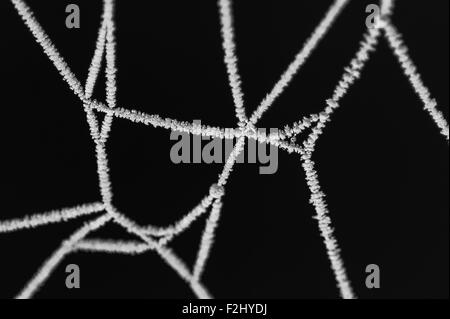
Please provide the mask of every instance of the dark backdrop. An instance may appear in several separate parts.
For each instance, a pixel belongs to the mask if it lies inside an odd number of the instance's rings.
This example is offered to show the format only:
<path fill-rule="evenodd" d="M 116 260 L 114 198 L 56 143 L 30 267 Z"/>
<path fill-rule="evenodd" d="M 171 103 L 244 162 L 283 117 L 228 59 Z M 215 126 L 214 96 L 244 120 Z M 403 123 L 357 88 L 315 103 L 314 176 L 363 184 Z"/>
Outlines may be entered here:
<path fill-rule="evenodd" d="M 350 278 L 358 296 L 365 298 L 449 298 L 448 147 L 408 82 L 385 40 L 381 39 L 378 48 L 364 69 L 362 77 L 349 91 L 318 144 L 314 157 Z M 1 220 L 99 200 L 94 150 L 82 106 L 37 44 L 9 1 L 0 1 L 2 103 L 0 122 L 1 156 Z M 316 222 L 299 157 L 280 151 L 277 174 L 259 176 L 257 164 L 237 164 L 228 183 L 221 220 L 203 281 L 216 298 L 337 298 L 338 293 Z M 235 127 L 234 109 L 223 61 L 218 13 L 215 1 L 117 1 L 116 16 L 117 28 L 118 106 L 188 121 L 200 119 L 207 124 L 225 127 Z M 220 164 L 173 164 L 168 157 L 172 143 L 168 131 L 115 119 L 108 146 L 115 204 L 124 214 L 143 224 L 167 225 L 179 218 L 199 202 L 222 169 Z M 248 113 L 253 110 L 278 79 L 323 16 L 332 1 L 234 1 L 237 51 Z M 114 297 L 165 298 L 194 297 L 187 285 L 154 253 L 132 256 L 76 253 L 66 257 L 35 297 L 42 298 Z M 372 1 L 358 1 L 350 3 L 286 90 L 259 123 L 260 127 L 282 127 L 324 107 L 343 71 L 357 50 L 365 28 L 365 6 Z M 448 0 L 398 1 L 392 19 L 410 48 L 410 54 L 439 107 L 448 119 L 449 93 Z M 76 75 L 84 81 L 95 46 L 101 11 L 101 1 L 29 1 L 29 5 Z M 0 234 L 0 297 L 13 297 L 61 242 L 90 218 L 82 218 L 71 222 L 8 234 Z M 172 248 L 191 265 L 194 261 L 205 217 L 173 242 Z M 65 286 L 65 265 L 75 263 L 81 267 L 81 290 L 68 290 Z M 74 2 L 81 7 L 81 29 L 65 28 L 65 6 Z M 370 290 L 365 287 L 365 266 L 374 263 L 381 268 L 381 288 Z M 91 236 L 106 238 L 133 238 L 116 226 L 109 225 Z M 104 76 L 102 72 L 94 96 L 104 100 Z"/>

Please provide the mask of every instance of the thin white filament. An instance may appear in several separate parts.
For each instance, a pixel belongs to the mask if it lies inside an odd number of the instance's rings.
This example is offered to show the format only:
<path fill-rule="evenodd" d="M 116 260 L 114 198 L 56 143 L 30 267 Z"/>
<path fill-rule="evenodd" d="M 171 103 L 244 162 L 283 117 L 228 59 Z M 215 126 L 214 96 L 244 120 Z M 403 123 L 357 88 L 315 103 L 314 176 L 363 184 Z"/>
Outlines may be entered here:
<path fill-rule="evenodd" d="M 32 297 L 46 280 L 57 266 L 67 254 L 71 252 L 75 244 L 91 232 L 103 226 L 107 221 L 111 219 L 111 215 L 105 214 L 86 224 L 75 232 L 67 239 L 62 244 L 44 263 L 31 280 L 26 285 L 16 298 L 19 299 L 27 299 Z"/>
<path fill-rule="evenodd" d="M 231 0 L 219 0 L 219 6 L 221 26 L 221 32 L 223 41 L 222 44 L 225 54 L 224 59 L 226 66 L 230 85 L 232 90 L 232 94 L 235 106 L 235 112 L 241 126 L 243 126 L 247 119 L 245 113 L 243 95 L 241 87 L 241 82 L 238 70 L 238 60 L 235 54 L 234 30 L 233 25 L 232 5 Z"/>
<path fill-rule="evenodd" d="M 93 203 L 81 205 L 73 207 L 60 209 L 47 212 L 24 217 L 19 219 L 14 219 L 0 222 L 0 233 L 12 232 L 24 229 L 36 228 L 36 227 L 54 223 L 65 222 L 75 218 L 99 212 L 104 209 L 104 204 L 97 202 Z"/>

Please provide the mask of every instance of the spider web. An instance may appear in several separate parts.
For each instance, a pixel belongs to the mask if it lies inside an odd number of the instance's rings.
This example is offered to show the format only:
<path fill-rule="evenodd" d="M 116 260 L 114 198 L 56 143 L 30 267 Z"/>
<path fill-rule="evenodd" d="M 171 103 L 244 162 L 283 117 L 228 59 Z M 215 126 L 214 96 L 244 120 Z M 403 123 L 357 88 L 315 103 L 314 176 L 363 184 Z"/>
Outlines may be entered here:
<path fill-rule="evenodd" d="M 23 0 L 11 0 L 18 13 L 68 85 L 82 103 L 96 152 L 97 168 L 101 201 L 0 222 L 0 234 L 65 222 L 82 216 L 100 214 L 65 239 L 18 294 L 17 298 L 31 298 L 45 282 L 65 256 L 76 251 L 83 251 L 128 254 L 134 255 L 154 251 L 187 283 L 198 298 L 213 298 L 201 280 L 214 240 L 215 231 L 219 223 L 226 184 L 238 156 L 245 146 L 245 138 L 272 145 L 289 153 L 299 154 L 310 192 L 310 202 L 314 207 L 319 228 L 340 293 L 343 298 L 356 298 L 346 271 L 334 233 L 324 193 L 321 189 L 315 164 L 312 158 L 316 143 L 339 104 L 340 100 L 359 77 L 372 52 L 376 49 L 380 34 L 384 35 L 410 83 L 443 136 L 449 142 L 449 131 L 448 124 L 421 78 L 408 54 L 408 50 L 390 19 L 393 9 L 393 0 L 381 0 L 381 16 L 376 19 L 375 27 L 367 30 L 354 57 L 347 66 L 331 97 L 327 101 L 323 111 L 311 114 L 275 133 L 265 134 L 256 127 L 257 122 L 289 84 L 292 79 L 330 28 L 349 0 L 336 0 L 273 88 L 265 97 L 251 116 L 247 117 L 235 51 L 232 6 L 231 0 L 218 0 L 225 63 L 234 103 L 237 122 L 236 128 L 223 128 L 180 121 L 123 108 L 116 107 L 116 87 L 114 0 L 104 0 L 102 19 L 94 52 L 85 85 L 78 80 L 36 19 L 31 10 Z M 139 225 L 120 212 L 112 203 L 113 198 L 106 147 L 114 118 L 121 118 L 129 121 L 180 132 L 223 139 L 237 139 L 237 143 L 226 161 L 217 181 L 212 184 L 208 192 L 195 207 L 174 224 L 166 227 L 156 227 L 152 225 Z M 169 247 L 171 241 L 191 226 L 199 217 L 208 214 L 196 260 L 191 270 Z M 89 235 L 109 222 L 113 222 L 141 240 L 135 241 L 85 239 Z M 104 59 L 106 63 L 106 103 L 92 99 L 95 84 Z M 301 144 L 296 144 L 296 136 L 307 129 L 311 131 Z M 103 121 L 99 120 L 95 111 L 105 114 Z"/>

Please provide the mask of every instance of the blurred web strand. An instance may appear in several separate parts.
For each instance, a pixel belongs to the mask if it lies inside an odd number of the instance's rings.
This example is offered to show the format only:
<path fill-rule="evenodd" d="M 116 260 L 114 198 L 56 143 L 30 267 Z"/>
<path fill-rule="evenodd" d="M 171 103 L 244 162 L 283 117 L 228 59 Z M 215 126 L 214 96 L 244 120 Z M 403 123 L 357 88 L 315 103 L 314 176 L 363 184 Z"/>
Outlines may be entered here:
<path fill-rule="evenodd" d="M 11 0 L 16 9 L 23 20 L 36 39 L 36 40 L 42 47 L 46 55 L 48 56 L 70 87 L 80 99 L 84 100 L 84 94 L 82 85 L 75 77 L 51 41 L 35 18 L 29 7 L 21 0 Z"/>
<path fill-rule="evenodd" d="M 75 244 L 73 250 L 75 251 L 79 250 L 91 252 L 119 253 L 126 254 L 140 254 L 151 249 L 148 245 L 139 241 L 131 241 L 113 240 L 91 239 L 83 239 Z"/>
<path fill-rule="evenodd" d="M 269 94 L 264 99 L 253 114 L 249 122 L 246 118 L 235 49 L 231 4 L 231 0 L 218 0 L 222 31 L 224 57 L 238 121 L 238 129 L 226 129 L 188 123 L 135 111 L 116 108 L 116 80 L 114 22 L 113 18 L 114 0 L 104 0 L 103 16 L 93 57 L 84 89 L 39 24 L 26 4 L 21 0 L 11 0 L 23 20 L 63 78 L 83 103 L 92 138 L 96 146 L 99 180 L 103 203 L 92 203 L 8 221 L 0 222 L 0 233 L 66 221 L 73 218 L 105 210 L 105 214 L 86 224 L 74 233 L 56 250 L 19 294 L 18 298 L 28 298 L 32 296 L 66 255 L 74 251 L 82 251 L 133 254 L 138 254 L 154 250 L 184 279 L 199 298 L 210 298 L 211 296 L 200 280 L 213 243 L 214 233 L 219 221 L 224 189 L 236 160 L 245 143 L 245 137 L 272 144 L 291 153 L 295 152 L 301 155 L 302 164 L 311 193 L 311 202 L 315 208 L 320 230 L 342 298 L 355 298 L 334 236 L 328 209 L 325 200 L 325 194 L 321 191 L 312 156 L 317 141 L 335 109 L 339 107 L 339 101 L 358 77 L 369 57 L 368 53 L 374 50 L 380 30 L 383 30 L 406 75 L 434 121 L 448 141 L 448 125 L 441 112 L 436 109 L 436 102 L 431 98 L 407 52 L 400 35 L 388 20 L 393 8 L 393 1 L 381 0 L 382 19 L 378 21 L 377 27 L 368 31 L 355 57 L 345 71 L 325 109 L 321 113 L 308 116 L 290 126 L 286 126 L 283 132 L 268 136 L 259 134 L 254 125 L 275 100 L 284 90 L 331 25 L 348 0 L 336 0 L 309 39 Z M 228 138 L 238 138 L 238 142 L 227 160 L 217 183 L 212 185 L 207 196 L 192 210 L 172 226 L 162 228 L 137 225 L 112 207 L 112 194 L 105 145 L 109 135 L 113 117 L 123 118 L 138 123 L 200 135 Z M 164 245 L 189 227 L 196 219 L 207 211 L 212 206 L 202 237 L 196 261 L 192 274 L 180 258 Z M 101 227 L 110 219 L 141 239 L 143 243 L 131 242 L 83 239 L 91 232 Z M 106 46 L 106 70 L 107 104 L 90 100 L 101 65 Z M 316 123 L 302 146 L 284 141 Z M 100 130 L 93 109 L 106 113 Z M 156 241 L 149 236 L 161 237 Z"/>
<path fill-rule="evenodd" d="M 233 28 L 233 17 L 230 0 L 219 0 L 220 19 L 222 28 L 221 29 L 223 41 L 223 46 L 225 54 L 224 58 L 228 74 L 229 82 L 232 89 L 232 93 L 236 110 L 236 115 L 239 121 L 239 125 L 243 126 L 247 119 L 245 113 L 242 89 L 241 88 L 241 82 L 237 64 L 238 60 L 235 54 L 234 29 Z"/>
<path fill-rule="evenodd" d="M 0 221 L 0 233 L 4 233 L 33 228 L 40 226 L 56 223 L 68 221 L 75 218 L 99 212 L 104 209 L 103 203 L 99 202 L 86 204 L 68 208 L 37 214 L 30 216 L 26 216 L 19 219 L 15 219 L 4 221 Z"/>

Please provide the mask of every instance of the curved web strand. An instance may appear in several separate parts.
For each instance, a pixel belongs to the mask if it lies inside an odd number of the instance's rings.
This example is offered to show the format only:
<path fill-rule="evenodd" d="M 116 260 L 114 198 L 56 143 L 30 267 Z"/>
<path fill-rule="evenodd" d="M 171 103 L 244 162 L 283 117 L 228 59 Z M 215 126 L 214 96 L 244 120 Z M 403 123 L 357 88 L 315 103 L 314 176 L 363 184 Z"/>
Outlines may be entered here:
<path fill-rule="evenodd" d="M 73 251 L 98 252 L 117 254 L 121 254 L 136 255 L 144 253 L 151 250 L 150 246 L 144 243 L 137 241 L 104 240 L 99 239 L 85 239 L 80 241 L 74 246 Z M 206 287 L 198 281 L 192 280 L 192 277 L 186 265 L 169 249 L 165 249 L 161 251 L 164 260 L 171 265 L 175 265 L 176 263 L 177 272 L 181 273 L 184 279 L 189 282 L 189 284 L 193 292 L 201 299 L 211 299 L 211 294 L 207 291 Z"/>
<path fill-rule="evenodd" d="M 106 38 L 106 97 L 108 108 L 116 108 L 116 90 L 117 92 L 116 75 L 117 71 L 116 66 L 116 52 L 115 29 L 115 24 L 113 18 L 115 8 L 113 0 L 104 0 L 105 7 L 104 12 L 107 27 Z M 104 119 L 100 135 L 100 142 L 105 143 L 108 138 L 112 123 L 113 115 L 107 114 Z"/>
<path fill-rule="evenodd" d="M 212 247 L 216 229 L 219 223 L 222 205 L 222 198 L 225 192 L 225 186 L 238 156 L 243 149 L 245 142 L 245 137 L 240 137 L 229 156 L 219 177 L 217 184 L 211 184 L 210 193 L 215 199 L 203 233 L 195 264 L 192 278 L 196 282 L 200 280 L 200 277 L 204 270 L 206 262 L 208 259 Z"/>
<path fill-rule="evenodd" d="M 340 253 L 340 249 L 337 240 L 334 235 L 334 231 L 331 225 L 331 220 L 329 216 L 329 211 L 325 199 L 325 195 L 321 189 L 318 178 L 318 174 L 314 167 L 315 163 L 311 159 L 311 153 L 306 152 L 302 157 L 303 164 L 302 165 L 306 174 L 306 180 L 311 193 L 310 202 L 314 206 L 316 213 L 315 218 L 318 222 L 320 233 L 323 238 L 329 260 L 339 288 L 341 295 L 344 299 L 352 299 L 356 298 L 346 272 L 343 260 Z M 312 146 L 306 143 L 305 148 L 309 148 Z M 316 131 L 319 128 L 315 128 Z"/>
<path fill-rule="evenodd" d="M 220 197 L 213 202 L 212 207 L 211 213 L 207 221 L 205 229 L 202 236 L 201 242 L 193 272 L 193 279 L 199 282 L 201 274 L 204 272 L 205 265 L 209 255 L 214 239 L 214 232 L 217 227 L 220 216 L 222 205 Z"/>
<path fill-rule="evenodd" d="M 104 0 L 104 12 L 103 16 L 106 27 L 106 70 L 107 86 L 106 90 L 107 96 L 107 103 L 109 108 L 115 108 L 115 103 L 116 83 L 115 76 L 116 72 L 115 61 L 115 40 L 114 33 L 115 27 L 113 19 L 114 9 L 114 0 Z M 107 114 L 103 121 L 100 135 L 96 143 L 97 172 L 99 179 L 100 192 L 105 205 L 110 206 L 112 201 L 112 187 L 109 174 L 110 169 L 109 169 L 105 142 L 106 143 L 112 123 L 112 115 Z"/>
<path fill-rule="evenodd" d="M 105 18 L 105 14 L 103 14 L 103 18 L 101 24 L 98 34 L 95 51 L 88 71 L 88 75 L 85 86 L 85 95 L 88 100 L 92 97 L 93 92 L 101 67 L 104 52 L 105 48 L 106 36 L 107 27 Z"/>
<path fill-rule="evenodd" d="M 74 247 L 73 251 L 99 252 L 109 253 L 113 254 L 117 253 L 135 255 L 143 253 L 151 249 L 150 248 L 149 245 L 138 241 L 130 241 L 112 240 L 90 239 L 85 239 L 78 242 Z"/>
<path fill-rule="evenodd" d="M 394 0 L 381 0 L 381 15 L 386 17 L 391 15 L 394 7 Z"/>

